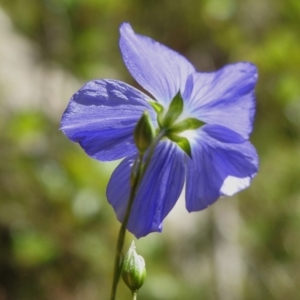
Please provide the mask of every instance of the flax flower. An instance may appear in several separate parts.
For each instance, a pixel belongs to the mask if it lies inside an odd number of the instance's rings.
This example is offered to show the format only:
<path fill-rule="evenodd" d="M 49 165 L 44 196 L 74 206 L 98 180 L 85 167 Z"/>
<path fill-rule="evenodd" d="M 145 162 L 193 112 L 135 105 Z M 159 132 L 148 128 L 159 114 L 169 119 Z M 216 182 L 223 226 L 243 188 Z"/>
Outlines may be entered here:
<path fill-rule="evenodd" d="M 254 90 L 257 79 L 257 69 L 253 64 L 245 62 L 230 64 L 217 71 L 208 73 L 197 72 L 191 63 L 178 53 L 147 37 L 135 33 L 127 22 L 120 26 L 120 48 L 125 65 L 134 78 L 151 96 L 140 91 L 121 81 L 104 79 L 90 81 L 74 94 L 62 118 L 61 129 L 67 137 L 81 146 L 89 156 L 101 161 L 109 161 L 125 158 L 113 173 L 107 188 L 107 199 L 114 209 L 119 222 L 123 220 L 130 191 L 130 172 L 137 153 L 133 138 L 133 130 L 143 111 L 147 110 L 157 130 L 165 130 L 166 135 L 158 144 L 138 191 L 132 209 L 127 229 L 139 238 L 153 232 L 162 230 L 162 223 L 177 201 L 185 184 L 186 209 L 190 212 L 205 209 L 221 196 L 230 196 L 248 187 L 258 168 L 258 159 L 256 151 L 248 139 L 252 130 L 255 111 L 255 101 Z"/>

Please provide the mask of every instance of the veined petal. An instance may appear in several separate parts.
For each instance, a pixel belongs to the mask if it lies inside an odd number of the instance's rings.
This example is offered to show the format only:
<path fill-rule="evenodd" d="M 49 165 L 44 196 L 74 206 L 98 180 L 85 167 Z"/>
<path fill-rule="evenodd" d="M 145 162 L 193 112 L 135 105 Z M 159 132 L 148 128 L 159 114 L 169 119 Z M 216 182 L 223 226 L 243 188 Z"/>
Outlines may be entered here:
<path fill-rule="evenodd" d="M 156 115 L 152 107 L 148 103 L 149 97 L 136 89 L 122 82 L 113 80 L 95 80 L 88 83 L 84 86 L 72 97 L 68 106 L 62 117 L 61 128 L 65 135 L 74 142 L 78 142 L 88 155 L 96 159 L 103 161 L 109 161 L 125 157 L 135 152 L 136 150 L 133 139 L 133 133 L 136 123 L 145 110 L 149 111 L 152 121 L 156 126 Z"/>
<path fill-rule="evenodd" d="M 134 234 L 138 238 L 145 236 L 151 232 L 162 231 L 162 224 L 163 220 L 174 206 L 181 193 L 185 179 L 184 152 L 177 147 L 174 143 L 166 140 L 159 143 L 152 158 L 148 168 L 139 188 L 136 198 L 133 205 L 128 225 L 128 230 Z M 107 188 L 107 196 L 108 200 L 113 207 L 119 221 L 122 222 L 124 217 L 128 201 L 130 189 L 129 178 L 135 156 L 125 158 L 113 173 Z"/>
<path fill-rule="evenodd" d="M 244 138 L 236 132 L 231 130 L 226 127 L 218 125 L 207 124 L 201 128 L 201 130 L 212 138 L 220 142 L 232 144 L 239 144 L 243 143 L 247 141 L 248 140 Z"/>
<path fill-rule="evenodd" d="M 130 183 L 131 171 L 135 160 L 138 154 L 135 154 L 125 158 L 117 167 L 113 172 L 107 186 L 106 194 L 108 201 L 113 207 L 118 220 L 121 222 L 123 221 L 127 207 L 131 188 Z"/>
<path fill-rule="evenodd" d="M 212 204 L 221 196 L 225 195 L 230 196 L 249 186 L 252 179 L 256 174 L 258 169 L 258 159 L 256 151 L 249 141 L 239 142 L 242 140 L 233 131 L 226 132 L 226 128 L 216 128 L 211 127 L 198 130 L 198 136 L 193 140 L 192 147 L 192 159 L 188 161 L 187 166 L 186 193 L 186 206 L 188 211 L 194 211 L 201 210 Z M 218 139 L 218 133 L 221 138 L 221 131 L 225 137 Z M 210 136 L 210 132 L 214 133 Z"/>
<path fill-rule="evenodd" d="M 182 56 L 176 52 L 157 42 L 148 37 L 136 34 L 134 32 L 128 23 L 123 23 L 120 28 L 120 47 L 124 62 L 131 74 L 139 84 L 153 95 L 157 100 L 163 104 L 168 105 L 170 102 L 179 91 L 184 91 L 185 85 L 188 75 L 195 71 L 194 67 Z"/>
<path fill-rule="evenodd" d="M 184 94 L 189 95 L 189 99 L 186 99 L 189 112 L 196 118 L 209 124 L 216 124 L 224 126 L 237 132 L 247 139 L 252 130 L 255 111 L 255 101 L 254 90 L 258 75 L 256 67 L 253 64 L 244 62 L 245 63 L 238 63 L 226 66 L 216 72 L 208 73 L 196 73 L 192 75 L 193 81 L 193 92 Z"/>

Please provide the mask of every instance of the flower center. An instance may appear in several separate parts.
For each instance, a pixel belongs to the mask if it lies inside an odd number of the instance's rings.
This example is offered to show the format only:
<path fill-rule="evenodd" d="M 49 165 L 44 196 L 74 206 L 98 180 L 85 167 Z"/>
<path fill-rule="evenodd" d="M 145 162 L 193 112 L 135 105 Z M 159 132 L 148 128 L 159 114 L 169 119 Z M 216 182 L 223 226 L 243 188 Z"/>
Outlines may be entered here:
<path fill-rule="evenodd" d="M 164 131 L 167 138 L 174 142 L 184 151 L 191 157 L 191 149 L 190 144 L 188 139 L 179 134 L 187 130 L 196 130 L 204 124 L 203 122 L 195 118 L 184 118 L 186 119 L 179 118 L 183 111 L 184 107 L 184 103 L 179 91 L 171 102 L 167 111 L 165 109 L 162 105 L 157 102 L 151 101 L 150 103 L 156 112 L 157 114 L 157 121 L 159 126 L 158 131 Z"/>

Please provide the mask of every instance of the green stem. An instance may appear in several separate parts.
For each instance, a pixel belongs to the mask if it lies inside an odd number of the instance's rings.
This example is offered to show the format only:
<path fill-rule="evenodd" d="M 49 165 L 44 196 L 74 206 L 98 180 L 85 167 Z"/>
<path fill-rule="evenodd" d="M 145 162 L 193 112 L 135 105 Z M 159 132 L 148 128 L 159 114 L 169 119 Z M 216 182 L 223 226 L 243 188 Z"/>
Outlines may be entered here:
<path fill-rule="evenodd" d="M 133 180 L 131 183 L 131 189 L 128 203 L 124 219 L 120 228 L 117 242 L 115 262 L 114 265 L 114 271 L 112 287 L 110 300 L 115 300 L 117 287 L 120 277 L 122 269 L 122 252 L 125 240 L 126 230 L 136 193 L 141 182 L 149 165 L 151 159 L 154 153 L 156 146 L 160 140 L 164 137 L 165 133 L 164 131 L 160 131 L 156 137 L 150 147 L 145 161 L 143 163 L 144 155 L 140 153 L 134 164 L 134 168 L 133 172 L 136 172 L 136 174 L 133 174 Z M 135 300 L 137 296 L 136 294 L 133 294 L 133 300 Z"/>
<path fill-rule="evenodd" d="M 133 295 L 133 300 L 137 300 L 137 292 L 134 292 Z"/>
<path fill-rule="evenodd" d="M 143 155 L 139 154 L 139 155 L 136 161 L 137 163 L 136 167 L 137 171 L 137 172 L 132 183 L 129 199 L 124 219 L 121 225 L 118 237 L 116 250 L 116 254 L 114 268 L 114 273 L 111 294 L 111 300 L 115 300 L 117 287 L 120 278 L 122 267 L 122 252 L 124 244 L 127 226 L 131 210 L 140 179 L 143 160 Z"/>

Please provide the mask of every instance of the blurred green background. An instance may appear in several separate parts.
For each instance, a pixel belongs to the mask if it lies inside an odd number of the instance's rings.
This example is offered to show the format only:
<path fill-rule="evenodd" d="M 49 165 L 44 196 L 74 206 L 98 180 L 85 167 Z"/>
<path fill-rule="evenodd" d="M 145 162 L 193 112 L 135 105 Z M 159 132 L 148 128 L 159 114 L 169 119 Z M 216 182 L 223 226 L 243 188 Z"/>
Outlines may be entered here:
<path fill-rule="evenodd" d="M 146 259 L 148 277 L 139 294 L 141 300 L 168 300 L 197 299 L 205 300 L 300 299 L 300 42 L 300 0 L 260 0 L 125 0 L 0 0 L 0 300 L 55 299 L 109 299 L 115 246 L 119 225 L 105 197 L 105 189 L 110 175 L 117 163 L 101 163 L 87 157 L 78 145 L 72 143 L 58 130 L 61 116 L 71 96 L 86 81 L 97 78 L 115 78 L 137 86 L 126 70 L 118 48 L 119 24 L 129 20 L 136 32 L 152 37 L 186 56 L 201 71 L 212 71 L 230 62 L 251 61 L 259 67 L 259 81 L 257 87 L 257 112 L 254 131 L 251 139 L 260 156 L 260 171 L 250 188 L 233 197 L 220 200 L 206 211 L 190 214 L 186 212 L 182 200 L 166 219 L 163 234 L 152 234 L 137 241 L 138 252 Z M 129 292 L 121 282 L 117 299 L 131 299 Z M 133 237 L 128 235 L 127 246 Z"/>

